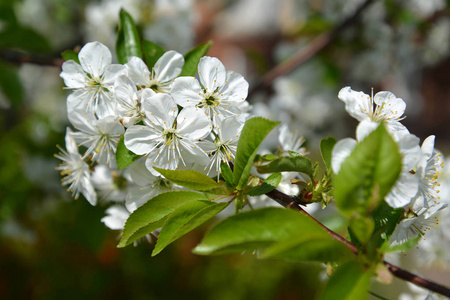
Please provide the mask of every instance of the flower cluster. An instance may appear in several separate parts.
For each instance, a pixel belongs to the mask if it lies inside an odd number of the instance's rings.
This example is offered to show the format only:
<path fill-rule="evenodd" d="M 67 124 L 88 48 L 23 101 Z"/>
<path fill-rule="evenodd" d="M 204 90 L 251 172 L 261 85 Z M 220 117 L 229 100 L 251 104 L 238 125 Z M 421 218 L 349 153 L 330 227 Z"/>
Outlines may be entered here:
<path fill-rule="evenodd" d="M 339 172 L 341 164 L 351 153 L 357 144 L 373 131 L 380 123 L 384 123 L 386 128 L 398 145 L 399 150 L 402 156 L 402 171 L 394 186 L 384 200 L 393 208 L 404 208 L 404 217 L 395 230 L 390 240 L 392 244 L 400 244 L 419 235 L 423 236 L 425 232 L 436 226 L 438 222 L 435 213 L 446 207 L 445 203 L 441 202 L 439 197 L 440 177 L 443 173 L 444 163 L 441 153 L 434 148 L 435 136 L 430 136 L 420 145 L 420 139 L 412 134 L 408 130 L 400 121 L 406 117 L 403 116 L 406 106 L 405 102 L 390 92 L 382 91 L 370 96 L 362 92 L 357 92 L 346 86 L 340 91 L 338 96 L 345 104 L 345 108 L 349 114 L 360 122 L 356 130 L 356 140 L 349 137 L 338 142 L 333 150 L 332 166 L 335 173 Z"/>
<path fill-rule="evenodd" d="M 112 55 L 109 49 L 99 42 L 92 42 L 85 45 L 78 54 L 79 63 L 73 60 L 65 61 L 60 75 L 71 92 L 67 98 L 67 116 L 74 129 L 68 129 L 66 135 L 66 150 L 55 156 L 64 162 L 58 167 L 63 177 L 62 181 L 77 199 L 80 193 L 93 205 L 97 204 L 97 200 L 121 202 L 109 208 L 103 222 L 112 229 L 122 229 L 129 214 L 155 195 L 176 187 L 155 171 L 154 167 L 173 170 L 181 168 L 187 168 L 199 170 L 210 176 L 219 176 L 221 162 L 230 163 L 234 159 L 238 139 L 244 123 L 247 104 L 248 83 L 240 74 L 227 70 L 217 58 L 203 57 L 199 60 L 197 77 L 180 76 L 185 61 L 183 55 L 175 51 L 166 51 L 156 62 L 154 66 L 148 66 L 140 57 L 130 57 L 124 65 L 112 63 Z M 143 158 L 124 170 L 117 170 L 116 151 L 121 138 L 126 148 Z M 83 147 L 84 153 L 80 155 L 78 147 Z"/>

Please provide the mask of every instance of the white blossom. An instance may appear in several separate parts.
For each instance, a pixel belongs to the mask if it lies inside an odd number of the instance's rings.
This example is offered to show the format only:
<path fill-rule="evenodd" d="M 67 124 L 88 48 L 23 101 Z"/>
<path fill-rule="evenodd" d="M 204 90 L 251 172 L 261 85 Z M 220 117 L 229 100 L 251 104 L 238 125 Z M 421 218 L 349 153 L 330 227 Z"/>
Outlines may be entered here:
<path fill-rule="evenodd" d="M 129 175 L 125 171 L 127 170 L 113 170 L 106 165 L 100 164 L 95 166 L 94 170 L 91 176 L 91 180 L 93 185 L 97 191 L 98 196 L 101 201 L 105 202 L 109 201 L 120 202 L 124 202 L 127 194 L 132 184 L 130 180 Z"/>
<path fill-rule="evenodd" d="M 200 109 L 214 121 L 216 127 L 216 119 L 219 117 L 223 118 L 240 115 L 241 112 L 238 106 L 246 99 L 248 91 L 248 83 L 241 75 L 232 71 L 227 71 L 221 62 L 216 58 L 206 56 L 201 58 L 198 67 L 198 71 L 197 78 L 189 77 L 182 77 L 176 78 L 172 85 L 171 94 L 177 104 L 183 107 L 195 107 Z"/>
<path fill-rule="evenodd" d="M 244 125 L 245 124 L 235 117 L 229 117 L 225 119 L 218 119 L 213 136 L 213 142 L 205 140 L 198 143 L 201 148 L 208 154 L 210 160 L 208 164 L 204 169 L 208 175 L 213 171 L 218 177 L 220 173 L 220 166 L 221 162 L 229 163 L 234 161 L 240 134 Z"/>
<path fill-rule="evenodd" d="M 78 110 L 74 110 L 68 116 L 71 123 L 79 131 L 71 133 L 72 135 L 79 145 L 87 147 L 85 156 L 92 155 L 92 160 L 100 164 L 104 164 L 109 165 L 110 168 L 114 168 L 116 164 L 115 157 L 115 153 L 118 142 L 124 132 L 124 128 L 114 116 L 107 116 L 97 120 L 93 115 L 87 114 Z"/>
<path fill-rule="evenodd" d="M 147 155 L 146 166 L 150 170 L 154 167 L 158 167 L 166 169 L 177 169 L 180 163 L 186 166 L 186 162 L 191 163 L 207 164 L 208 158 L 206 154 L 197 146 L 196 142 L 200 139 L 204 138 L 212 129 L 210 120 L 202 113 L 194 108 L 185 108 L 177 116 L 178 110 L 177 104 L 173 102 L 172 98 L 166 94 L 157 94 L 144 103 L 144 110 L 146 117 L 144 120 L 145 125 L 135 125 L 129 128 L 125 134 L 125 144 L 128 149 L 139 155 Z"/>
<path fill-rule="evenodd" d="M 139 207 L 146 203 L 150 199 L 156 196 L 161 193 L 169 191 L 173 189 L 173 184 L 162 176 L 156 176 L 151 173 L 146 167 L 144 163 L 140 162 L 135 162 L 130 168 L 130 175 L 132 180 L 137 186 L 130 189 L 126 197 L 126 208 L 131 212 L 135 211 Z"/>
<path fill-rule="evenodd" d="M 126 221 L 129 217 L 130 213 L 126 208 L 120 205 L 115 205 L 110 207 L 106 210 L 106 212 L 107 216 L 103 217 L 101 220 L 107 227 L 113 230 L 123 230 L 125 226 Z"/>
<path fill-rule="evenodd" d="M 164 53 L 156 62 L 154 67 L 150 71 L 142 59 L 134 56 L 129 58 L 128 63 L 125 64 L 128 72 L 128 76 L 139 88 L 150 88 L 156 92 L 167 93 L 170 91 L 171 85 L 174 79 L 180 75 L 184 62 L 184 57 L 176 51 L 171 50 Z"/>
<path fill-rule="evenodd" d="M 116 115 L 120 120 L 120 121 L 125 127 L 129 127 L 135 124 L 140 121 L 142 121 L 145 116 L 142 103 L 147 98 L 156 94 L 153 90 L 147 88 L 139 90 L 136 87 L 136 86 L 127 76 L 123 75 L 118 78 L 115 83 L 115 97 L 117 105 L 116 106 Z"/>
<path fill-rule="evenodd" d="M 117 64 L 111 64 L 112 56 L 108 48 L 99 42 L 92 42 L 86 44 L 80 51 L 78 55 L 81 64 L 79 64 L 72 60 L 67 61 L 63 63 L 60 75 L 63 79 L 67 89 L 74 91 L 67 97 L 67 109 L 69 113 L 75 109 L 84 109 L 85 112 L 94 114 L 100 118 L 109 115 L 113 115 L 114 111 L 113 95 L 114 83 L 117 77 L 125 73 L 125 67 Z"/>
<path fill-rule="evenodd" d="M 70 128 L 67 128 L 65 139 L 66 147 L 67 151 L 58 146 L 61 152 L 55 155 L 55 157 L 63 161 L 56 169 L 60 171 L 61 175 L 63 176 L 62 181 L 63 186 L 69 185 L 68 190 L 72 192 L 72 196 L 76 199 L 78 199 L 80 192 L 86 198 L 91 205 L 96 205 L 97 201 L 97 196 L 91 181 L 89 165 L 85 162 L 80 154 L 79 154 L 77 145 L 71 134 Z"/>
<path fill-rule="evenodd" d="M 405 118 L 403 115 L 406 107 L 405 103 L 401 98 L 397 98 L 393 93 L 386 91 L 382 91 L 375 94 L 375 96 L 370 96 L 362 92 L 357 92 L 348 87 L 344 87 L 340 91 L 337 97 L 345 103 L 345 108 L 350 115 L 359 121 L 368 120 L 379 123 L 384 122 L 388 131 L 392 132 L 409 133 L 405 126 L 399 122 Z"/>

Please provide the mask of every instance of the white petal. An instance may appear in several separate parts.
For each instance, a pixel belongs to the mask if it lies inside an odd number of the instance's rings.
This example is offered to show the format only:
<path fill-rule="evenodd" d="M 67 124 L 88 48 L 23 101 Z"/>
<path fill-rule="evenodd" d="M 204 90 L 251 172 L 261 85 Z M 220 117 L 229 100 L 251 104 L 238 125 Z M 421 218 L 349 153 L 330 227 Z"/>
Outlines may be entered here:
<path fill-rule="evenodd" d="M 77 129 L 90 134 L 90 135 L 94 135 L 98 133 L 97 132 L 96 125 L 97 121 L 93 115 L 89 113 L 85 113 L 84 111 L 79 109 L 71 110 L 68 114 L 68 118 L 71 124 Z"/>
<path fill-rule="evenodd" d="M 133 56 L 131 56 L 125 65 L 128 71 L 128 75 L 132 82 L 133 81 L 136 85 L 147 86 L 150 82 L 150 72 L 148 68 L 141 58 Z"/>
<path fill-rule="evenodd" d="M 157 143 L 160 139 L 160 135 L 154 130 L 150 127 L 146 126 L 136 125 L 127 129 L 124 136 L 124 142 L 127 148 L 133 152 L 139 155 L 143 155 L 148 153 L 153 150 Z"/>
<path fill-rule="evenodd" d="M 153 175 L 146 167 L 144 163 L 140 162 L 137 162 L 130 166 L 130 175 L 133 182 L 140 186 L 150 185 L 156 180 L 156 176 Z"/>
<path fill-rule="evenodd" d="M 71 129 L 68 126 L 66 130 L 65 140 L 65 144 L 67 151 L 71 154 L 79 154 L 78 149 L 78 147 L 73 137 L 72 138 L 73 133 Z"/>
<path fill-rule="evenodd" d="M 147 187 L 133 187 L 127 195 L 125 205 L 128 210 L 128 211 L 133 212 L 138 208 L 144 204 L 150 199 L 154 197 L 157 193 L 159 189 L 155 189 L 150 186 L 145 186 Z"/>
<path fill-rule="evenodd" d="M 88 202 L 93 206 L 95 206 L 97 203 L 97 196 L 94 188 L 91 182 L 90 178 L 88 178 L 84 177 L 82 180 L 82 184 L 83 188 L 81 191 L 81 192 Z"/>
<path fill-rule="evenodd" d="M 113 230 L 120 230 L 124 229 L 125 223 L 130 214 L 125 208 L 119 205 L 115 205 L 110 207 L 106 210 L 107 216 L 103 217 L 101 220 L 107 227 Z"/>
<path fill-rule="evenodd" d="M 180 73 L 184 64 L 184 57 L 179 53 L 175 51 L 171 50 L 164 53 L 156 62 L 154 68 L 156 75 L 156 79 L 160 82 L 164 82 L 169 81 L 179 76 Z"/>
<path fill-rule="evenodd" d="M 164 169 L 168 169 L 173 170 L 177 169 L 179 160 L 178 154 L 173 151 L 173 146 L 163 146 L 158 149 L 156 149 L 149 154 L 145 163 L 146 167 L 150 170 L 154 167 L 158 167 Z"/>
<path fill-rule="evenodd" d="M 82 67 L 86 72 L 90 74 L 94 77 L 99 78 L 104 72 L 107 66 L 111 63 L 112 57 L 110 50 L 104 45 L 98 42 L 92 42 L 86 44 L 80 51 L 78 56 Z"/>
<path fill-rule="evenodd" d="M 114 84 L 118 77 L 125 75 L 126 71 L 126 70 L 125 66 L 117 64 L 111 64 L 106 67 L 103 75 L 102 78 L 104 87 L 111 91 L 115 90 L 114 89 Z"/>
<path fill-rule="evenodd" d="M 184 137 L 189 138 L 195 140 L 202 139 L 210 133 L 212 129 L 210 118 L 205 115 L 202 110 L 198 109 L 194 107 L 185 107 L 180 113 L 177 118 L 177 133 Z"/>
<path fill-rule="evenodd" d="M 217 58 L 205 56 L 200 59 L 198 67 L 198 76 L 199 80 L 207 92 L 214 92 L 216 88 L 224 85 L 226 80 L 226 72 L 225 68 L 221 62 Z"/>
<path fill-rule="evenodd" d="M 356 137 L 359 142 L 360 142 L 372 132 L 381 124 L 376 122 L 375 122 L 368 120 L 370 119 L 365 119 L 358 124 L 356 131 Z"/>
<path fill-rule="evenodd" d="M 85 86 L 88 79 L 84 72 L 82 68 L 79 64 L 72 60 L 71 60 L 64 62 L 62 66 L 62 72 L 60 73 L 60 77 L 63 78 L 65 85 L 70 88 L 82 88 Z"/>
<path fill-rule="evenodd" d="M 380 115 L 384 115 L 392 119 L 396 119 L 400 118 L 403 114 L 406 108 L 406 104 L 401 98 L 397 98 L 393 93 L 386 91 L 382 91 L 375 94 L 374 98 L 374 102 L 379 106 L 381 106 L 381 110 Z"/>
<path fill-rule="evenodd" d="M 224 95 L 224 101 L 231 101 L 242 102 L 247 98 L 249 85 L 248 83 L 241 74 L 231 71 L 227 71 L 227 77 L 226 82 L 220 90 L 220 93 Z"/>
<path fill-rule="evenodd" d="M 203 98 L 203 91 L 197 79 L 190 77 L 180 77 L 175 79 L 172 85 L 170 93 L 177 104 L 183 107 L 192 106 L 197 105 Z"/>
<path fill-rule="evenodd" d="M 218 130 L 218 134 L 222 141 L 237 140 L 241 132 L 244 125 L 244 122 L 243 122 L 238 118 L 234 116 L 222 119 L 218 122 L 219 127 Z"/>
<path fill-rule="evenodd" d="M 117 78 L 117 79 L 114 85 L 114 90 L 116 99 L 120 102 L 126 102 L 124 103 L 135 104 L 132 102 L 136 102 L 132 99 L 133 95 L 137 92 L 137 89 L 133 82 L 126 76 L 122 75 Z"/>
<path fill-rule="evenodd" d="M 76 90 L 68 95 L 66 105 L 67 103 L 67 110 L 69 115 L 72 110 L 76 110 L 78 109 L 82 110 L 86 112 L 87 110 L 87 103 L 91 103 L 93 98 L 94 94 L 89 92 L 88 90 Z"/>
<path fill-rule="evenodd" d="M 435 136 L 433 135 L 431 135 L 424 140 L 421 147 L 422 158 L 426 160 L 430 159 L 431 155 L 433 154 L 435 141 Z"/>
<path fill-rule="evenodd" d="M 332 151 L 332 167 L 333 171 L 337 174 L 339 172 L 341 165 L 345 160 L 351 153 L 355 147 L 357 143 L 354 139 L 350 138 L 346 138 L 337 142 Z"/>
<path fill-rule="evenodd" d="M 399 178 L 394 186 L 385 198 L 385 200 L 390 206 L 394 208 L 398 208 L 403 207 L 409 205 L 412 199 L 414 198 L 418 191 L 419 186 L 419 182 L 418 177 L 412 174 L 407 171 L 402 171 Z"/>
<path fill-rule="evenodd" d="M 373 110 L 371 103 L 370 96 L 362 92 L 358 92 L 354 91 L 349 87 L 343 87 L 338 94 L 338 98 L 344 102 L 346 111 L 353 117 L 360 121 L 367 119 L 369 115 Z"/>
<path fill-rule="evenodd" d="M 193 142 L 189 140 L 181 140 L 180 143 L 181 154 L 183 158 L 186 163 L 197 163 L 202 166 L 206 166 L 208 164 L 209 160 L 208 155 L 198 146 Z"/>
<path fill-rule="evenodd" d="M 419 144 L 420 140 L 417 136 L 410 134 L 401 136 L 399 140 L 398 139 L 399 150 L 403 157 L 402 160 L 403 167 L 408 171 L 412 170 L 418 163 L 421 157 L 421 150 Z"/>
<path fill-rule="evenodd" d="M 171 128 L 176 117 L 178 112 L 178 108 L 176 104 L 173 100 L 171 96 L 167 94 L 158 93 L 151 97 L 146 98 L 146 100 L 143 104 L 144 111 L 146 115 L 146 119 L 150 121 L 149 125 L 153 123 L 167 129 L 167 128 Z"/>

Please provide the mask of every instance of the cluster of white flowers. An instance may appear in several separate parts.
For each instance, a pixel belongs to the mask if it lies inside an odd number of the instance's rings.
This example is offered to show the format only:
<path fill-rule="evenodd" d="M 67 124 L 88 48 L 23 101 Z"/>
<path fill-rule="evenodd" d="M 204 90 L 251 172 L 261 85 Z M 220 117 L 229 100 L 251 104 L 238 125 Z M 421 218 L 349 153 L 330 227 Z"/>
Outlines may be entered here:
<path fill-rule="evenodd" d="M 149 68 L 141 58 L 131 56 L 125 65 L 112 64 L 112 55 L 109 49 L 99 42 L 92 42 L 85 45 L 78 54 L 80 64 L 71 59 L 63 64 L 61 74 L 67 89 L 72 91 L 67 98 L 67 113 L 74 130 L 68 128 L 66 135 L 66 149 L 56 156 L 64 162 L 58 167 L 63 177 L 62 181 L 77 199 L 80 193 L 93 205 L 97 205 L 97 200 L 121 202 L 109 208 L 103 222 L 112 229 L 122 229 L 129 214 L 151 198 L 162 192 L 176 188 L 158 173 L 153 168 L 173 169 L 186 168 L 202 171 L 209 176 L 219 176 L 221 162 L 229 163 L 234 159 L 238 139 L 245 120 L 247 105 L 248 83 L 240 74 L 227 70 L 217 58 L 203 57 L 199 60 L 197 77 L 180 76 L 184 63 L 184 56 L 175 51 L 167 51 L 159 58 L 154 67 Z M 124 170 L 117 170 L 116 153 L 117 145 L 122 137 L 127 148 L 142 158 Z M 80 146 L 85 150 L 83 155 L 77 150 Z"/>
<path fill-rule="evenodd" d="M 338 97 L 345 103 L 345 107 L 348 113 L 360 122 L 356 130 L 356 140 L 349 138 L 339 141 L 333 149 L 332 158 L 332 166 L 335 173 L 339 172 L 341 164 L 351 153 L 357 144 L 373 131 L 380 123 L 384 123 L 387 129 L 397 143 L 402 157 L 402 171 L 399 178 L 385 199 L 392 208 L 404 208 L 404 218 L 397 226 L 390 240 L 391 244 L 400 244 L 419 235 L 423 236 L 425 232 L 435 227 L 438 223 L 435 213 L 448 206 L 440 200 L 440 177 L 443 173 L 444 161 L 441 153 L 434 148 L 435 136 L 430 136 L 420 145 L 420 139 L 412 134 L 408 130 L 400 121 L 406 117 L 403 116 L 406 106 L 405 102 L 390 92 L 382 91 L 370 96 L 362 92 L 353 91 L 350 87 L 344 87 L 339 93 Z"/>

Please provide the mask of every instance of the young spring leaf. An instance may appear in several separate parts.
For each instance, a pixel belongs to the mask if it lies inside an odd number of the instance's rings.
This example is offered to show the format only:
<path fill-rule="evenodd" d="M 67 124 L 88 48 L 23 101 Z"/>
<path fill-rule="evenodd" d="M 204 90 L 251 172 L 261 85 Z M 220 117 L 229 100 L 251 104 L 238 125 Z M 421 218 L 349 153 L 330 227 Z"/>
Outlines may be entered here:
<path fill-rule="evenodd" d="M 263 250 L 261 257 L 271 257 L 295 259 L 317 258 L 335 258 L 335 253 L 340 253 L 339 258 L 346 253 L 351 253 L 348 249 L 343 249 L 339 242 L 334 240 L 316 223 L 306 216 L 294 211 L 280 208 L 266 208 L 262 209 L 245 212 L 232 216 L 213 227 L 200 244 L 194 249 L 194 253 L 203 255 L 237 253 L 244 251 L 252 252 L 255 250 Z"/>
<path fill-rule="evenodd" d="M 422 237 L 421 235 L 417 235 L 416 237 L 411 239 L 407 241 L 402 244 L 400 244 L 392 246 L 389 245 L 389 242 L 384 243 L 380 250 L 383 253 L 394 252 L 401 251 L 405 252 L 412 248 L 413 247 L 419 242 Z"/>
<path fill-rule="evenodd" d="M 215 181 L 206 175 L 200 172 L 193 170 L 167 170 L 155 167 L 153 168 L 166 178 L 174 183 L 194 190 L 207 192 L 213 194 L 226 195 L 230 192 Z"/>
<path fill-rule="evenodd" d="M 385 128 L 382 123 L 378 128 L 357 145 L 351 154 L 345 160 L 342 164 L 339 172 L 334 178 L 335 195 L 336 203 L 341 212 L 346 215 L 350 215 L 357 213 L 364 215 L 370 214 L 379 204 L 390 190 L 395 183 L 401 171 L 402 165 L 402 159 L 397 145 Z"/>
<path fill-rule="evenodd" d="M 262 184 L 251 189 L 248 193 L 249 196 L 257 196 L 265 194 L 271 191 L 277 187 L 280 182 L 283 176 L 279 173 L 275 173 L 273 174 L 272 174 L 262 182 Z"/>
<path fill-rule="evenodd" d="M 395 209 L 390 207 L 386 202 L 382 202 L 376 210 L 372 213 L 372 217 L 374 220 L 375 225 L 374 232 L 372 239 L 373 247 L 377 248 L 381 247 L 384 243 L 388 243 L 388 241 L 394 231 L 397 224 L 398 224 L 403 213 L 403 209 L 401 208 Z"/>
<path fill-rule="evenodd" d="M 205 56 L 208 52 L 213 42 L 212 41 L 208 41 L 206 42 L 201 44 L 191 49 L 187 52 L 186 52 L 184 56 L 185 60 L 185 63 L 182 69 L 180 76 L 195 76 L 197 72 L 198 63 L 199 63 L 201 57 Z"/>
<path fill-rule="evenodd" d="M 188 202 L 180 206 L 171 213 L 167 218 L 160 232 L 157 243 L 151 255 L 154 256 L 161 252 L 163 249 L 171 243 L 202 224 L 216 215 L 228 206 L 229 203 L 225 202 L 220 203 L 216 203 L 209 201 L 202 201 L 194 201 Z"/>
<path fill-rule="evenodd" d="M 233 173 L 231 169 L 227 163 L 222 162 L 221 165 L 221 174 L 228 186 L 234 187 L 233 184 Z"/>
<path fill-rule="evenodd" d="M 146 64 L 150 71 L 153 68 L 157 60 L 165 53 L 165 49 L 161 46 L 151 41 L 147 40 L 143 40 L 142 43 L 142 47 L 144 58 L 144 60 Z"/>
<path fill-rule="evenodd" d="M 280 123 L 268 120 L 261 117 L 255 117 L 248 120 L 243 127 L 238 143 L 234 166 L 234 184 L 238 190 L 242 189 L 245 184 L 246 184 L 255 156 L 260 145 L 269 132 Z"/>
<path fill-rule="evenodd" d="M 331 164 L 332 150 L 335 144 L 336 144 L 336 140 L 332 137 L 328 137 L 321 140 L 320 145 L 320 149 L 322 158 L 328 170 L 331 170 Z"/>
<path fill-rule="evenodd" d="M 357 261 L 349 261 L 339 267 L 331 277 L 326 285 L 322 295 L 321 300 L 334 300 L 338 298 L 344 300 L 354 300 L 367 299 L 371 277 L 374 272 L 370 270 L 364 271 Z"/>
<path fill-rule="evenodd" d="M 312 176 L 313 170 L 311 160 L 303 156 L 294 156 L 296 157 L 288 156 L 284 156 L 271 161 L 265 165 L 258 166 L 257 171 L 261 173 L 286 172 L 299 172 L 307 174 L 308 176 Z"/>
<path fill-rule="evenodd" d="M 120 64 L 124 64 L 128 62 L 128 58 L 132 56 L 136 56 L 142 59 L 142 55 L 140 39 L 136 26 L 131 16 L 122 8 L 118 16 L 120 17 L 118 30 L 116 44 L 116 50 L 117 58 Z"/>
<path fill-rule="evenodd" d="M 165 218 L 170 214 L 178 207 L 188 202 L 198 200 L 207 200 L 206 196 L 199 193 L 188 191 L 173 191 L 157 195 L 132 213 L 127 220 L 122 236 L 121 240 L 118 247 L 124 247 L 130 244 L 139 238 L 162 226 L 163 220 Z"/>
<path fill-rule="evenodd" d="M 138 155 L 134 153 L 127 148 L 126 147 L 124 143 L 124 137 L 122 136 L 117 146 L 116 154 L 116 158 L 117 166 L 119 170 L 126 168 L 142 156 L 143 155 Z"/>

